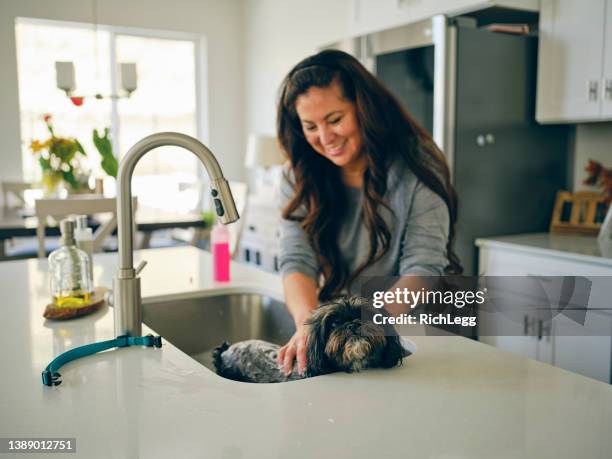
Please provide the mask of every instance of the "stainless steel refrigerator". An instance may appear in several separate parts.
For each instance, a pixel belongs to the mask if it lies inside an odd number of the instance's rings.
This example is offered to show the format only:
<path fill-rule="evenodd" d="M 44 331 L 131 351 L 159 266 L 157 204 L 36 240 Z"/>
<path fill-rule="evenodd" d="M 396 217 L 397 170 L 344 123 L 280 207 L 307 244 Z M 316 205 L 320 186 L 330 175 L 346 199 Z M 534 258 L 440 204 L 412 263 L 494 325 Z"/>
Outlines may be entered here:
<path fill-rule="evenodd" d="M 568 182 L 569 131 L 567 126 L 538 125 L 535 121 L 537 37 L 495 33 L 473 27 L 459 27 L 454 20 L 439 16 L 428 20 L 359 38 L 353 41 L 357 56 L 382 80 L 404 105 L 433 135 L 436 142 L 443 150 L 451 168 L 452 180 L 459 197 L 458 218 L 455 249 L 461 260 L 465 274 L 477 274 L 477 259 L 474 241 L 478 237 L 547 231 L 557 190 L 566 189 Z"/>

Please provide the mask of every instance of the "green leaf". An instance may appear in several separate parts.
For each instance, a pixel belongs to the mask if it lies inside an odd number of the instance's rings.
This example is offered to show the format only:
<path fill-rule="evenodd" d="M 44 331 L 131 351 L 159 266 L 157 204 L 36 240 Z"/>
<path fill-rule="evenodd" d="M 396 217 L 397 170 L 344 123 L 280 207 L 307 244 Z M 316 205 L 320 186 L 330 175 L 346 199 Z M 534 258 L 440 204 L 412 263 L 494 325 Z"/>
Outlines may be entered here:
<path fill-rule="evenodd" d="M 104 136 L 100 136 L 97 129 L 93 129 L 93 142 L 101 157 L 101 166 L 108 175 L 116 178 L 118 171 L 118 161 L 113 152 L 112 143 L 109 137 L 109 128 L 104 128 Z"/>
<path fill-rule="evenodd" d="M 214 226 L 216 219 L 216 214 L 214 211 L 211 210 L 202 212 L 202 218 L 208 228 Z"/>
<path fill-rule="evenodd" d="M 87 155 L 82 145 L 78 140 L 74 139 L 76 146 L 76 150 L 82 154 L 83 156 L 87 156 Z"/>
<path fill-rule="evenodd" d="M 103 169 L 108 175 L 116 178 L 117 177 L 118 169 L 118 163 L 116 159 L 117 158 L 111 157 L 109 158 L 103 158 L 101 162 L 101 165 Z"/>
<path fill-rule="evenodd" d="M 41 155 L 38 160 L 40 166 L 43 171 L 50 170 L 51 168 L 50 160 L 48 159 L 46 159 Z"/>
<path fill-rule="evenodd" d="M 72 167 L 67 171 L 62 171 L 62 175 L 65 182 L 67 182 L 72 189 L 78 189 L 79 185 L 78 181 L 74 175 L 73 169 Z"/>

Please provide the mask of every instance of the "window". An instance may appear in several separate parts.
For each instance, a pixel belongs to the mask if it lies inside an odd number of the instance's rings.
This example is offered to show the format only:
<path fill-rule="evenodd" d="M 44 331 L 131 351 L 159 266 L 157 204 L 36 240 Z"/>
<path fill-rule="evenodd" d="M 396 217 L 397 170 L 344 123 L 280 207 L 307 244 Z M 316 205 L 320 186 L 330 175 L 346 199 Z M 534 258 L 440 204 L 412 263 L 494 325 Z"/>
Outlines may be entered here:
<path fill-rule="evenodd" d="M 30 151 L 29 145 L 32 139 L 45 139 L 49 135 L 42 118 L 47 112 L 52 115 L 57 135 L 75 137 L 79 140 L 92 159 L 98 157 L 91 138 L 93 127 L 102 128 L 111 125 L 111 103 L 110 99 L 100 100 L 88 100 L 80 107 L 75 107 L 61 90 L 56 87 L 55 70 L 55 61 L 75 61 L 75 76 L 78 87 L 78 93 L 90 95 L 98 92 L 110 94 L 110 66 L 109 33 L 104 31 L 95 32 L 92 28 L 56 25 L 34 21 L 17 20 L 16 31 L 19 94 L 24 180 L 35 181 L 40 178 L 40 170 Z M 89 162 L 93 174 L 102 174 L 98 161 L 93 160 Z"/>
<path fill-rule="evenodd" d="M 136 141 L 149 134 L 161 131 L 176 131 L 200 138 L 197 76 L 199 38 L 164 32 L 147 32 L 99 26 L 27 19 L 17 19 L 16 28 L 23 167 L 25 180 L 34 181 L 40 179 L 40 171 L 28 147 L 32 139 L 45 139 L 48 135 L 42 116 L 48 112 L 52 115 L 57 135 L 78 138 L 88 154 L 88 166 L 93 176 L 105 176 L 99 164 L 99 157 L 91 139 L 93 129 L 111 128 L 115 153 L 124 154 Z M 198 161 L 191 153 L 179 148 L 165 147 L 150 153 L 139 162 L 134 173 L 133 188 L 142 205 L 176 211 L 194 209 L 199 197 L 191 190 L 181 191 L 181 184 L 197 182 L 198 178 Z M 113 73 L 119 62 L 135 62 L 137 67 L 138 88 L 130 98 L 98 100 L 87 96 L 82 106 L 76 107 L 56 85 L 54 66 L 56 61 L 74 61 L 76 84 L 75 95 L 91 96 L 97 93 L 108 95 L 116 92 L 117 80 Z"/>

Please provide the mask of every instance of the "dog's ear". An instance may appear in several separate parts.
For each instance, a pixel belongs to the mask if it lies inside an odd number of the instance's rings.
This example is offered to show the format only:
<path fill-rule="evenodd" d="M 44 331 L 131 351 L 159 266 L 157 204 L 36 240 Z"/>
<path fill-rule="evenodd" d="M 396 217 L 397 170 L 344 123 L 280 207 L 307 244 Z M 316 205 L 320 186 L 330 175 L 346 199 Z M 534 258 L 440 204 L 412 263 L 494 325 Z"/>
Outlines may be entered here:
<path fill-rule="evenodd" d="M 385 336 L 386 342 L 382 355 L 382 368 L 391 368 L 401 364 L 404 357 L 410 354 L 409 352 L 405 350 L 401 344 L 399 337 L 396 335 L 392 336 Z"/>
<path fill-rule="evenodd" d="M 223 343 L 215 348 L 212 353 L 213 362 L 215 369 L 218 373 L 223 370 L 223 363 L 221 355 L 231 346 L 226 340 Z"/>
<path fill-rule="evenodd" d="M 327 357 L 325 354 L 325 348 L 327 340 L 324 320 L 324 316 L 315 312 L 312 317 L 306 322 L 308 332 L 307 343 L 307 368 L 306 373 L 308 377 L 329 373 L 330 371 Z"/>

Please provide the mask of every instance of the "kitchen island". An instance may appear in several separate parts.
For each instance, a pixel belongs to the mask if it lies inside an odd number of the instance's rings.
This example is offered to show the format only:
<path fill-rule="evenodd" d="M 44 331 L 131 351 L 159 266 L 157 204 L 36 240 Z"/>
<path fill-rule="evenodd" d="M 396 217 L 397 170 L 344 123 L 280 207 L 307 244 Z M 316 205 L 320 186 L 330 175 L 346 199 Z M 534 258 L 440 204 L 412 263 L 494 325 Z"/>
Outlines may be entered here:
<path fill-rule="evenodd" d="M 61 369 L 63 383 L 55 388 L 41 385 L 41 371 L 55 356 L 72 347 L 113 338 L 112 309 L 106 307 L 91 316 L 67 322 L 48 322 L 41 316 L 48 299 L 46 259 L 0 263 L 0 285 L 3 293 L 0 360 L 3 370 L 0 398 L 0 437 L 75 437 L 77 453 L 65 457 L 104 458 L 210 457 L 215 458 L 333 457 L 574 458 L 609 458 L 612 452 L 612 386 L 552 366 L 495 349 L 488 345 L 455 336 L 413 336 L 417 349 L 400 367 L 390 370 L 371 370 L 356 374 L 335 374 L 282 384 L 259 385 L 239 383 L 221 378 L 166 341 L 161 349 L 134 347 L 111 351 L 71 362 Z M 256 292 L 283 300 L 280 277 L 233 263 L 231 283 L 214 284 L 210 254 L 190 247 L 136 251 L 136 263 L 145 258 L 149 263 L 141 275 L 144 301 L 167 300 L 235 292 Z M 95 285 L 110 286 L 117 264 L 117 254 L 99 254 L 95 256 Z"/>

